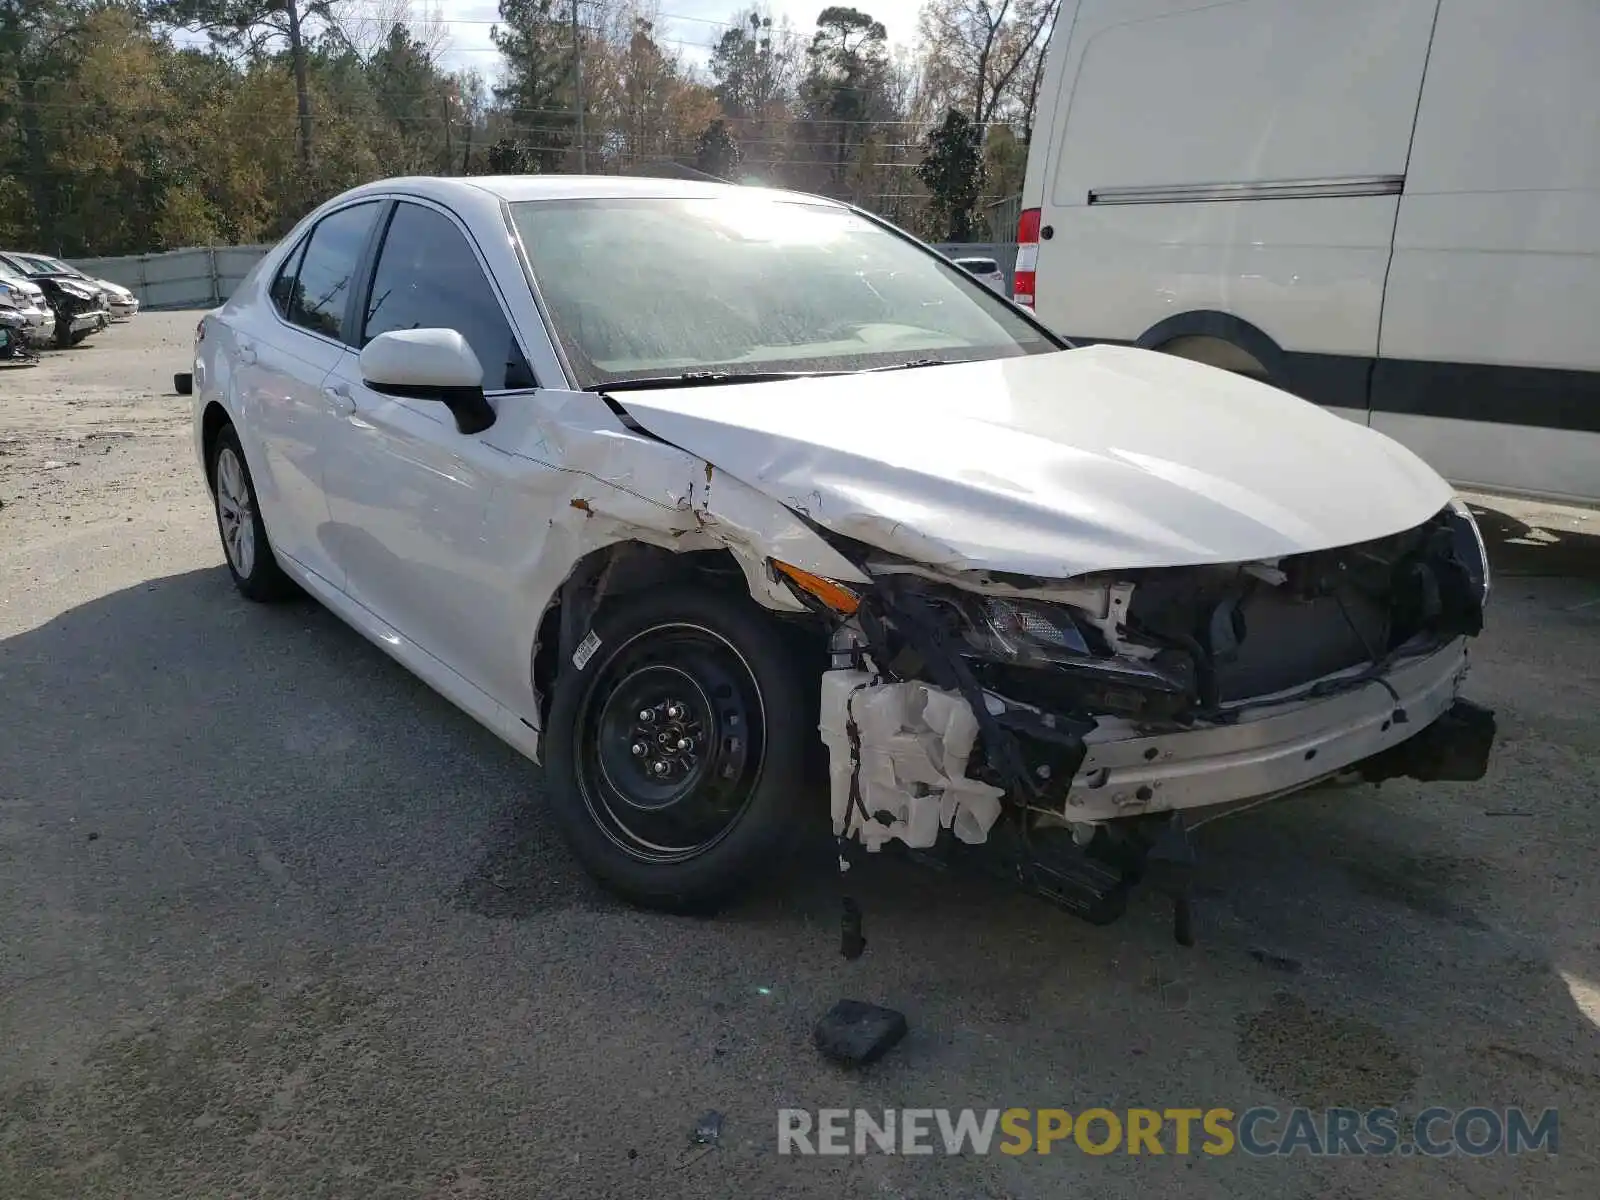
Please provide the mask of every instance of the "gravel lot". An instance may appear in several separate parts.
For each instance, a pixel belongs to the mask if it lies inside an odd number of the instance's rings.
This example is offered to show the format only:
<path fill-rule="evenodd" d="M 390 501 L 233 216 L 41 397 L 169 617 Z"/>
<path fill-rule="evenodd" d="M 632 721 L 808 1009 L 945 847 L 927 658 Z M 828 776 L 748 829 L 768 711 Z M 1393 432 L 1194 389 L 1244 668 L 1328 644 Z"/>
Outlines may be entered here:
<path fill-rule="evenodd" d="M 0 1197 L 489 1197 L 646 1195 L 968 1197 L 1593 1197 L 1600 1194 L 1600 873 L 1600 514 L 1485 499 L 1499 574 L 1470 692 L 1498 709 L 1503 737 L 1491 778 L 1477 785 L 1388 786 L 1306 796 L 1205 830 L 1197 947 L 1173 945 L 1167 908 L 1146 897 L 1120 925 L 1098 930 L 995 886 L 876 863 L 863 893 L 870 949 L 854 964 L 838 957 L 837 897 L 823 856 L 716 921 L 673 919 L 628 910 L 595 891 L 558 843 L 540 802 L 538 772 L 312 603 L 265 610 L 239 600 L 229 584 L 171 372 L 186 368 L 195 314 L 148 313 L 34 369 L 0 374 Z M 792 1158 L 775 1153 L 778 1107 L 1365 1107 L 1391 1103 L 1410 1114 L 1432 1105 L 1561 1108 L 1560 1154 L 1485 1158 L 1088 1157 L 1065 1143 L 1052 1156 Z M 842 1075 L 809 1047 L 809 1025 L 844 995 L 896 1005 L 910 1016 L 910 1038 L 868 1074 Z M 712 1108 L 726 1114 L 720 1146 L 695 1152 L 690 1130 Z"/>

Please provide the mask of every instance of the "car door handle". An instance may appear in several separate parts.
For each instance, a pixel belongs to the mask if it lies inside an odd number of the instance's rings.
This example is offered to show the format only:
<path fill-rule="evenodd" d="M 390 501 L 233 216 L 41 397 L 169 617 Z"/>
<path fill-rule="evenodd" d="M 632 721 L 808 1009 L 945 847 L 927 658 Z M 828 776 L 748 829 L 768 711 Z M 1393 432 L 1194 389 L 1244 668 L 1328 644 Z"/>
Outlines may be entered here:
<path fill-rule="evenodd" d="M 256 349 L 252 343 L 240 341 L 237 345 L 237 355 L 240 362 L 246 365 L 254 364 L 257 360 Z"/>
<path fill-rule="evenodd" d="M 348 386 L 344 384 L 335 384 L 322 387 L 323 395 L 335 412 L 342 414 L 354 413 L 356 406 Z"/>

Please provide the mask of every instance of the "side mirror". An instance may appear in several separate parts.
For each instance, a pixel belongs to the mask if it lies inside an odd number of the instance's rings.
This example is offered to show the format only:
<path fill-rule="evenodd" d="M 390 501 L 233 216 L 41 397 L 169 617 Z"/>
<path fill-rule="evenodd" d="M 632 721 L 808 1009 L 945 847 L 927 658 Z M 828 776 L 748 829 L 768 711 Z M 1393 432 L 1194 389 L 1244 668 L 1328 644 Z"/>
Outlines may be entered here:
<path fill-rule="evenodd" d="M 363 380 L 372 390 L 393 396 L 441 402 L 452 411 L 461 434 L 476 434 L 490 427 L 496 419 L 495 409 L 487 402 L 482 389 L 483 369 L 473 350 L 460 333 L 449 328 L 396 330 L 377 335 L 360 353 L 359 363 Z"/>

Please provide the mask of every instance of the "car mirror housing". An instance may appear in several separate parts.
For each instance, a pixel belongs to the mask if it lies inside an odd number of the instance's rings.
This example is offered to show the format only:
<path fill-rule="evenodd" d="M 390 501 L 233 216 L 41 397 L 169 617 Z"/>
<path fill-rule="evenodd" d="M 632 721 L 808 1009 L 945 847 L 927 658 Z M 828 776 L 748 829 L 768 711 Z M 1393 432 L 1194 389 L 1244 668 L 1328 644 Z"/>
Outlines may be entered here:
<path fill-rule="evenodd" d="M 476 434 L 492 426 L 497 414 L 482 393 L 483 367 L 462 334 L 449 328 L 396 330 L 379 334 L 361 350 L 359 362 L 363 382 L 374 391 L 394 396 L 440 402 L 451 410 L 462 434 Z"/>

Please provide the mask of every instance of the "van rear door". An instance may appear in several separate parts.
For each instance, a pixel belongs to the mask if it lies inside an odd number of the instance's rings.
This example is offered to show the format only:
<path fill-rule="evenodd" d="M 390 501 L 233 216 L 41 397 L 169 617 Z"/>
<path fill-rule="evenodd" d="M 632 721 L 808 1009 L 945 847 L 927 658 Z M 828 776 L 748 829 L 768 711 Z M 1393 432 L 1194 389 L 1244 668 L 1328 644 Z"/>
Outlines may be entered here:
<path fill-rule="evenodd" d="M 1457 483 L 1592 500 L 1600 499 L 1600 147 L 1595 120 L 1600 111 L 1600 5 L 1593 0 L 1444 0 L 1418 114 L 1405 196 L 1401 202 L 1372 391 L 1373 426 L 1401 441 Z"/>
<path fill-rule="evenodd" d="M 1040 209 L 1034 308 L 1045 322 L 1071 339 L 1165 342 L 1231 327 L 1217 313 L 1264 334 L 1272 346 L 1304 356 L 1292 369 L 1298 378 L 1320 377 L 1301 393 L 1365 417 L 1366 366 L 1376 352 L 1383 284 L 1437 0 L 1342 0 L 1337 5 L 1287 0 L 1083 0 L 1056 25 L 1051 116 L 1035 134 L 1050 141 L 1031 155 L 1024 202 Z M 1258 365 L 1270 375 L 1291 369 L 1275 361 Z"/>

